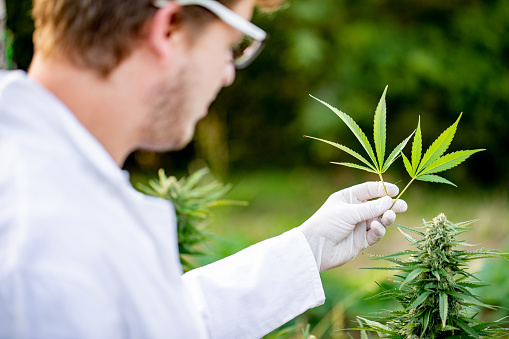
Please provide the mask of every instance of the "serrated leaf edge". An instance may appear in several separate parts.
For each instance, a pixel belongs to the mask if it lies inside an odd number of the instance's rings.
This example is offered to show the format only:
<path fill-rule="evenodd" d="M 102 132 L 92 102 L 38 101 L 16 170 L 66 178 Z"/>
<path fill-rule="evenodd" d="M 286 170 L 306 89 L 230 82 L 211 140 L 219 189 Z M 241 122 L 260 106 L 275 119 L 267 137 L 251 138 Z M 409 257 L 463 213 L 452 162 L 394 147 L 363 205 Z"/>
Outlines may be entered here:
<path fill-rule="evenodd" d="M 329 104 L 311 95 L 310 96 L 314 99 L 326 106 L 330 109 L 339 117 L 340 117 L 347 126 L 353 133 L 368 154 L 378 172 L 380 169 L 377 161 L 372 147 L 368 139 L 365 134 L 360 127 L 354 120 L 352 117 Z"/>

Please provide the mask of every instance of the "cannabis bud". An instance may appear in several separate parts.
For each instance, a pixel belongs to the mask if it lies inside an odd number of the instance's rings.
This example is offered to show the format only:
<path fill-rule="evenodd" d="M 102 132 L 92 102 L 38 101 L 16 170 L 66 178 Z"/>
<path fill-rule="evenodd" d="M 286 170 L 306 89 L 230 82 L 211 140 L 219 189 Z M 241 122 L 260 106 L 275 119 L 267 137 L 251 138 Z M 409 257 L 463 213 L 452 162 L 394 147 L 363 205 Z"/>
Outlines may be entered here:
<path fill-rule="evenodd" d="M 485 285 L 468 271 L 468 264 L 471 260 L 494 257 L 503 257 L 507 258 L 507 254 L 492 250 L 480 249 L 472 252 L 457 248 L 461 246 L 470 246 L 463 241 L 457 240 L 457 236 L 467 231 L 471 222 L 455 223 L 449 222 L 443 213 L 424 225 L 425 233 L 399 225 L 400 230 L 407 240 L 416 247 L 416 250 L 408 250 L 384 256 L 372 255 L 377 260 L 384 259 L 397 265 L 378 269 L 402 271 L 393 280 L 398 284 L 397 288 L 382 292 L 379 296 L 396 299 L 403 309 L 399 311 L 391 311 L 374 321 L 359 317 L 360 323 L 365 323 L 367 327 L 357 328 L 363 331 L 370 330 L 375 331 L 383 338 L 479 338 L 492 337 L 498 334 L 507 333 L 508 329 L 499 328 L 500 322 L 485 322 L 474 318 L 481 308 L 495 308 L 483 303 L 471 290 Z M 419 241 L 402 230 L 410 231 L 420 236 Z"/>

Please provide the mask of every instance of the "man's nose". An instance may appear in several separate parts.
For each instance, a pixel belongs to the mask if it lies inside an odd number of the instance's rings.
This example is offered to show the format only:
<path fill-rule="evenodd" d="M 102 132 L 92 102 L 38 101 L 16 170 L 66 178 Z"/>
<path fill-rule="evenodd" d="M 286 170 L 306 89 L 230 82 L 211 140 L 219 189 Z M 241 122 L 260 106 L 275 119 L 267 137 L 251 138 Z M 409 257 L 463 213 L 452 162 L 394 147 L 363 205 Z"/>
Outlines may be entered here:
<path fill-rule="evenodd" d="M 231 85 L 234 82 L 236 73 L 233 57 L 230 53 L 227 57 L 227 59 L 225 65 L 223 77 L 223 87 L 227 87 Z"/>

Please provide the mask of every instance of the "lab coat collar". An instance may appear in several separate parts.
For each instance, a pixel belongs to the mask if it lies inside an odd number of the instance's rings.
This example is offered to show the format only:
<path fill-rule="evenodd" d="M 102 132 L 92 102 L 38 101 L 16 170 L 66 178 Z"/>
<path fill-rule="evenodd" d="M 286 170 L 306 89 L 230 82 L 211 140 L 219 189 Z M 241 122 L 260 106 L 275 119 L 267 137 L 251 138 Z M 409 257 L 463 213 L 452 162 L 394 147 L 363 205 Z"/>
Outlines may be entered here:
<path fill-rule="evenodd" d="M 103 146 L 81 123 L 71 111 L 50 91 L 23 71 L 17 70 L 15 71 L 2 71 L 0 78 L 0 99 L 3 103 L 5 98 L 16 98 L 17 102 L 10 101 L 12 105 L 26 105 L 29 109 L 9 110 L 26 116 L 22 117 L 25 122 L 33 124 L 43 121 L 48 133 L 54 134 L 58 133 L 57 137 L 66 142 L 75 151 L 80 153 L 84 159 L 102 175 L 106 176 L 107 180 L 130 185 L 128 173 L 120 168 Z M 27 92 L 32 96 L 31 100 L 26 100 Z"/>

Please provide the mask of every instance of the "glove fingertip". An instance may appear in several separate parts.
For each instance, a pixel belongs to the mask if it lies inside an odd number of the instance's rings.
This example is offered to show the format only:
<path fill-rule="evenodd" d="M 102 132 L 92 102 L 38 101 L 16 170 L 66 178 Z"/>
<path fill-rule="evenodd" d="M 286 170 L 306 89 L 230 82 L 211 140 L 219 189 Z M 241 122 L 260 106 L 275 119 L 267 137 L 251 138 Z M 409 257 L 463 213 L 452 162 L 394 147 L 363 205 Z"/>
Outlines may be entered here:
<path fill-rule="evenodd" d="M 396 217 L 396 213 L 392 210 L 387 210 L 383 215 L 381 219 L 383 225 L 386 226 L 386 227 L 391 225 L 395 221 Z"/>
<path fill-rule="evenodd" d="M 407 211 L 408 206 L 406 202 L 406 201 L 399 199 L 394 205 L 392 208 L 392 210 L 396 213 L 403 213 L 406 211 Z"/>
<path fill-rule="evenodd" d="M 386 232 L 385 228 L 381 223 L 377 221 L 373 221 L 371 224 L 371 228 L 370 229 L 367 233 L 366 238 L 369 245 L 370 246 L 371 246 L 381 240 L 384 236 Z"/>
<path fill-rule="evenodd" d="M 390 183 L 385 183 L 388 195 L 392 197 L 396 196 L 399 192 L 399 189 L 397 185 Z"/>

